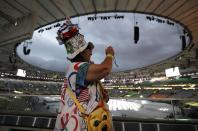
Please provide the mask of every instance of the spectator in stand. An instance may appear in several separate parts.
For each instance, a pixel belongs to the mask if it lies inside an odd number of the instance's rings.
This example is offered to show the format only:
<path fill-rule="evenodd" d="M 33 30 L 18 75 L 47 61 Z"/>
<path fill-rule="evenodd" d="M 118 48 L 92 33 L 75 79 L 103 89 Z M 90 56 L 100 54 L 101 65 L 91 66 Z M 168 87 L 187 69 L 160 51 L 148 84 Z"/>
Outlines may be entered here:
<path fill-rule="evenodd" d="M 83 130 L 99 130 L 108 131 L 113 130 L 112 125 L 112 121 L 110 113 L 106 103 L 109 99 L 106 90 L 101 86 L 100 80 L 107 76 L 111 72 L 114 55 L 114 49 L 110 46 L 105 49 L 106 56 L 103 61 L 99 64 L 95 64 L 90 60 L 94 46 L 92 42 L 86 42 L 83 35 L 79 33 L 78 26 L 71 23 L 71 22 L 68 18 L 58 31 L 58 36 L 57 38 L 59 42 L 64 44 L 66 48 L 67 52 L 68 65 L 66 69 L 66 76 L 61 96 L 61 102 L 60 109 L 58 114 L 56 123 L 55 128 L 56 131 L 69 130 L 67 131 L 75 130 L 79 131 Z"/>

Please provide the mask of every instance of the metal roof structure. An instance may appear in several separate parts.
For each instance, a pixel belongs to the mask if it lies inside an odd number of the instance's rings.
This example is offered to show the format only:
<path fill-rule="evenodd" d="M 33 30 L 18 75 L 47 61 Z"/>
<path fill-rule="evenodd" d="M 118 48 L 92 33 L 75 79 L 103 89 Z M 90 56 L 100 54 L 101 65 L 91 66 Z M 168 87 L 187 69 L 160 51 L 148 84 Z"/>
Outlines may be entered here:
<path fill-rule="evenodd" d="M 161 63 L 157 64 L 144 68 L 150 70 L 159 70 L 168 66 L 174 66 L 174 62 L 175 63 L 179 62 L 182 67 L 187 67 L 191 66 L 194 68 L 198 68 L 198 53 L 198 0 L 30 0 L 0 0 L 0 72 L 7 72 L 14 71 L 18 68 L 24 68 L 27 70 L 33 70 L 32 66 L 19 59 L 14 52 L 17 43 L 22 41 L 31 37 L 33 30 L 54 22 L 61 20 L 68 16 L 72 17 L 84 15 L 89 14 L 94 14 L 108 12 L 133 12 L 146 13 L 165 17 L 176 21 L 180 23 L 188 29 L 191 34 L 192 38 L 192 42 L 190 46 L 185 49 L 178 57 L 186 58 L 178 61 L 177 57 L 172 58 Z"/>

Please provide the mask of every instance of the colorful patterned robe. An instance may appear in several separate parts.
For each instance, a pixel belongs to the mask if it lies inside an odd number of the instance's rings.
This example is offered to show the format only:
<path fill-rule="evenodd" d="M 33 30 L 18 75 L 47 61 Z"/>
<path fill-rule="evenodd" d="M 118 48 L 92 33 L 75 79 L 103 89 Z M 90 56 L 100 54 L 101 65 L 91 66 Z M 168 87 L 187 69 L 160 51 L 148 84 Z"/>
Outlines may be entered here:
<path fill-rule="evenodd" d="M 64 131 L 62 130 L 71 131 L 85 131 L 87 130 L 87 126 L 86 122 L 80 115 L 78 108 L 74 102 L 70 97 L 70 96 L 66 90 L 66 88 L 70 88 L 74 93 L 79 101 L 86 111 L 87 114 L 91 113 L 96 107 L 97 106 L 100 99 L 100 89 L 98 84 L 96 83 L 90 83 L 85 80 L 87 71 L 88 69 L 89 63 L 85 62 L 76 62 L 69 64 L 69 65 L 66 70 L 66 76 L 62 90 L 61 96 L 61 100 L 59 112 L 57 118 L 55 127 L 54 131 Z"/>

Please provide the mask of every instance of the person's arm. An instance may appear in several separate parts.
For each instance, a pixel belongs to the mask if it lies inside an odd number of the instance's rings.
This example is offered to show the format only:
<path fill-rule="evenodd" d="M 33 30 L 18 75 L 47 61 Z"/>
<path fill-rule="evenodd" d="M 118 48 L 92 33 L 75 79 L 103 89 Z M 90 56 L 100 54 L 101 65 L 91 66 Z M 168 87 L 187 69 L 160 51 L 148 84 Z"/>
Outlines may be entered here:
<path fill-rule="evenodd" d="M 112 67 L 114 52 L 113 48 L 110 46 L 106 48 L 106 56 L 104 60 L 101 64 L 90 64 L 90 65 L 87 72 L 86 79 L 88 81 L 96 81 L 101 79 L 108 75 L 111 71 Z"/>

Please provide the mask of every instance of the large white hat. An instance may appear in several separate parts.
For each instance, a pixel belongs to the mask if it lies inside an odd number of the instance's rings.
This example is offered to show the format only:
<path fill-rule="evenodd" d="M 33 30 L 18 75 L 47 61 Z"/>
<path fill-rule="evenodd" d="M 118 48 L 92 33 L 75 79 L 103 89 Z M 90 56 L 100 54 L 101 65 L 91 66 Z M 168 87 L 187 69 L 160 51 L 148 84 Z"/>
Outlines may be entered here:
<path fill-rule="evenodd" d="M 79 33 L 79 29 L 78 25 L 74 24 L 73 25 L 69 19 L 66 19 L 66 21 L 60 28 L 57 33 L 58 35 L 57 39 L 59 42 L 59 44 L 64 44 L 67 51 L 67 57 L 68 59 L 72 59 L 76 57 L 79 53 L 83 51 L 87 48 L 88 44 L 84 39 L 84 36 L 83 35 Z"/>

